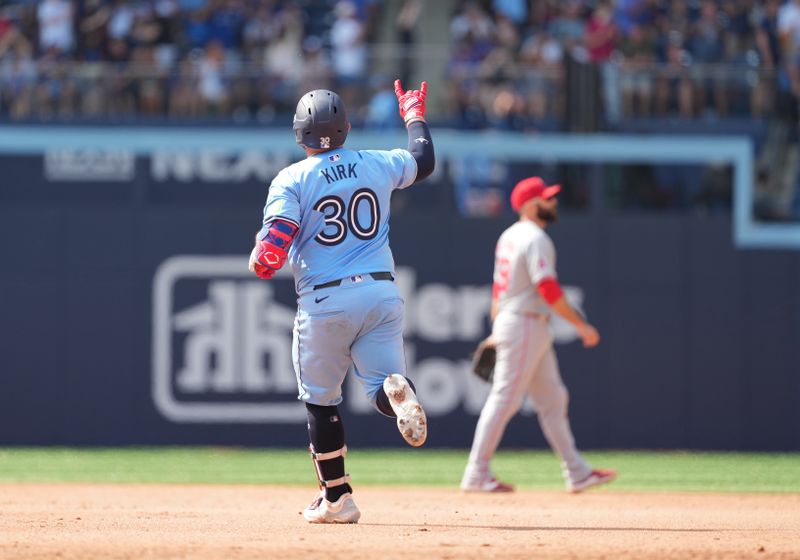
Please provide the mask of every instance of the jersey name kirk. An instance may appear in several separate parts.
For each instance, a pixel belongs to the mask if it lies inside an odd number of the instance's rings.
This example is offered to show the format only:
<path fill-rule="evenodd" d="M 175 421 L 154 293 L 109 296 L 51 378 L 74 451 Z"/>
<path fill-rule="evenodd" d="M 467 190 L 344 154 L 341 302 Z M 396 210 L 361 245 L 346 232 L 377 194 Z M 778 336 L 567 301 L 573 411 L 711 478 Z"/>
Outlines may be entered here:
<path fill-rule="evenodd" d="M 320 172 L 327 182 L 329 184 L 334 182 L 340 180 L 358 177 L 356 170 L 357 163 L 349 163 L 346 165 L 340 164 L 319 170 Z"/>

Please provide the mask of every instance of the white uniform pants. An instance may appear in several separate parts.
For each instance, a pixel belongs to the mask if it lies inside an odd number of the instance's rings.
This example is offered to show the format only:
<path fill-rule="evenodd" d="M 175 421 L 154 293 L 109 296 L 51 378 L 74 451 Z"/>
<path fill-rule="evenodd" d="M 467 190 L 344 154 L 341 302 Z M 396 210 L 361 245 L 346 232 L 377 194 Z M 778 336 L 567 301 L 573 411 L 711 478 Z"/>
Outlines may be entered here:
<path fill-rule="evenodd" d="M 493 335 L 497 345 L 497 359 L 491 391 L 480 415 L 462 485 L 478 484 L 491 475 L 489 464 L 501 440 L 508 422 L 519 410 L 526 396 L 530 396 L 536 410 L 542 431 L 552 449 L 561 458 L 564 477 L 573 481 L 581 480 L 590 474 L 591 468 L 577 451 L 567 415 L 568 393 L 561 378 L 555 354 L 552 347 L 553 339 L 546 320 L 541 316 L 526 315 L 507 312 L 501 312 L 494 322 Z"/>

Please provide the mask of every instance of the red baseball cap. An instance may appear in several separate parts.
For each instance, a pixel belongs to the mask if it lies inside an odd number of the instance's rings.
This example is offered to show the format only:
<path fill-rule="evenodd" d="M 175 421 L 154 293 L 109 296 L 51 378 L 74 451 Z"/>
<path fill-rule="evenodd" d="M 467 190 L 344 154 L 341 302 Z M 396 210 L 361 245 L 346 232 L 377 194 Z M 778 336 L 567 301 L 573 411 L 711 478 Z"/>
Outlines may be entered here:
<path fill-rule="evenodd" d="M 534 176 L 522 180 L 516 184 L 512 191 L 510 198 L 512 208 L 515 212 L 519 212 L 520 208 L 528 201 L 535 198 L 539 198 L 550 199 L 562 190 L 560 185 L 548 185 L 539 177 Z"/>

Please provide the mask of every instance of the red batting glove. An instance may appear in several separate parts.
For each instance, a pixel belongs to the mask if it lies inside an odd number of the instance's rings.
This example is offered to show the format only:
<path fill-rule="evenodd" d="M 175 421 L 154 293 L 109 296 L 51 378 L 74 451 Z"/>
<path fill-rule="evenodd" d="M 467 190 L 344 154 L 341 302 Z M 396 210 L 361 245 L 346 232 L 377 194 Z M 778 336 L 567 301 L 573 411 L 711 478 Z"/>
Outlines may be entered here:
<path fill-rule="evenodd" d="M 256 236 L 256 243 L 251 253 L 248 265 L 249 269 L 262 279 L 271 279 L 277 270 L 284 265 L 288 257 L 288 250 L 291 243 L 298 231 L 298 226 L 283 219 L 275 219 L 270 222 L 268 231 L 263 235 L 264 239 L 260 239 L 263 229 Z"/>
<path fill-rule="evenodd" d="M 276 271 L 275 269 L 267 267 L 257 262 L 253 266 L 253 271 L 259 278 L 266 279 L 272 279 Z"/>
<path fill-rule="evenodd" d="M 399 79 L 394 82 L 395 91 L 398 101 L 400 114 L 407 127 L 411 122 L 420 121 L 424 121 L 425 105 L 425 101 L 427 93 L 427 83 L 423 80 L 420 90 L 410 90 L 406 92 L 402 88 L 400 80 Z"/>
<path fill-rule="evenodd" d="M 277 270 L 282 267 L 285 262 L 287 256 L 285 252 L 271 244 L 262 240 L 258 240 L 251 254 L 249 265 L 249 269 L 262 279 L 271 279 Z"/>

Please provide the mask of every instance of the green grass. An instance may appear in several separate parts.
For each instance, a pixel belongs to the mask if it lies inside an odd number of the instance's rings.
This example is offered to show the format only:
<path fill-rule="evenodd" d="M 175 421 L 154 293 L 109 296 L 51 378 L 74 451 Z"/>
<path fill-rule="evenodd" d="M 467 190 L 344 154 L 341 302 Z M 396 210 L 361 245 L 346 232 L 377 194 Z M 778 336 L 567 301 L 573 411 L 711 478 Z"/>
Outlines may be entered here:
<path fill-rule="evenodd" d="M 0 448 L 0 483 L 28 482 L 182 483 L 314 485 L 316 480 L 309 456 L 302 450 L 173 447 L 167 448 L 75 449 L 71 448 Z M 585 455 L 594 465 L 619 469 L 620 476 L 613 489 L 620 491 L 691 491 L 800 493 L 800 454 L 660 452 L 590 452 Z M 352 450 L 347 458 L 348 470 L 358 485 L 413 485 L 457 487 L 467 456 L 466 450 Z M 506 450 L 497 454 L 492 465 L 497 475 L 523 489 L 562 489 L 558 462 L 550 451 L 522 451 Z"/>

